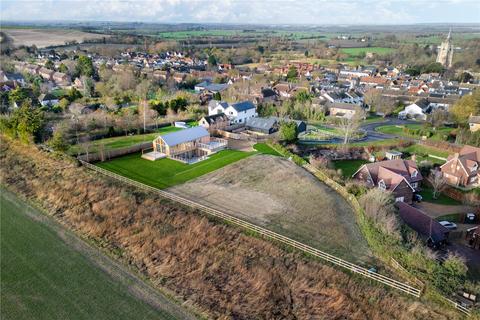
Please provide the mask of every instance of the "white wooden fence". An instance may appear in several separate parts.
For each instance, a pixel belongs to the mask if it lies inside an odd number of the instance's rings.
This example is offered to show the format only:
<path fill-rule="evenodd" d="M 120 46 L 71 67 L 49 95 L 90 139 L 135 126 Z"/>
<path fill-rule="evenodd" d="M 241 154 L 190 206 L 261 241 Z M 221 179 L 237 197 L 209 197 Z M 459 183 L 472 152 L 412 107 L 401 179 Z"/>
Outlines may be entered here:
<path fill-rule="evenodd" d="M 470 309 L 456 302 L 445 297 L 443 298 L 456 309 L 468 316 L 472 315 Z"/>
<path fill-rule="evenodd" d="M 100 173 L 133 186 L 156 193 L 163 197 L 193 208 L 198 209 L 207 214 L 216 218 L 219 218 L 247 230 L 255 232 L 264 237 L 295 248 L 303 252 L 324 260 L 334 265 L 339 266 L 354 273 L 375 281 L 400 291 L 418 298 L 421 294 L 421 290 L 402 282 L 380 274 L 327 253 L 282 235 L 261 227 L 220 211 L 179 196 L 138 182 L 104 169 L 81 160 L 79 161 L 86 167 Z"/>

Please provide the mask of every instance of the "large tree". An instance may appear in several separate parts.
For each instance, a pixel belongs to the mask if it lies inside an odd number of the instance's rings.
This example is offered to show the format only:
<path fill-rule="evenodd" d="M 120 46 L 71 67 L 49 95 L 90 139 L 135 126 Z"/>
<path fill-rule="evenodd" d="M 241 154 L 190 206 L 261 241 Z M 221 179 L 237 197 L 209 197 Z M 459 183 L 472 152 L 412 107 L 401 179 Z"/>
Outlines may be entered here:
<path fill-rule="evenodd" d="M 280 139 L 287 142 L 292 142 L 296 140 L 298 135 L 298 129 L 295 121 L 281 121 L 279 131 Z"/>
<path fill-rule="evenodd" d="M 365 117 L 365 111 L 361 108 L 359 107 L 351 117 L 344 117 L 340 118 L 339 123 L 338 123 L 343 135 L 343 144 L 347 144 L 351 138 L 358 130 L 360 126 L 361 122 Z"/>
<path fill-rule="evenodd" d="M 44 125 L 44 113 L 38 108 L 32 107 L 31 101 L 26 99 L 19 108 L 14 111 L 11 117 L 2 119 L 2 130 L 14 138 L 19 138 L 22 142 L 27 143 L 38 141 Z"/>
<path fill-rule="evenodd" d="M 389 97 L 383 96 L 380 90 L 372 89 L 365 93 L 364 98 L 365 103 L 370 107 L 372 112 L 375 112 L 384 116 L 391 114 L 395 109 L 395 104 L 394 100 Z"/>
<path fill-rule="evenodd" d="M 95 75 L 95 71 L 92 60 L 89 57 L 82 55 L 78 58 L 75 71 L 75 75 L 78 76 L 82 76 L 91 77 Z"/>
<path fill-rule="evenodd" d="M 452 107 L 450 111 L 454 116 L 457 122 L 464 124 L 466 124 L 470 115 L 480 115 L 480 90 L 476 89 L 472 95 L 468 95 L 464 96 L 456 102 L 454 106 Z"/>

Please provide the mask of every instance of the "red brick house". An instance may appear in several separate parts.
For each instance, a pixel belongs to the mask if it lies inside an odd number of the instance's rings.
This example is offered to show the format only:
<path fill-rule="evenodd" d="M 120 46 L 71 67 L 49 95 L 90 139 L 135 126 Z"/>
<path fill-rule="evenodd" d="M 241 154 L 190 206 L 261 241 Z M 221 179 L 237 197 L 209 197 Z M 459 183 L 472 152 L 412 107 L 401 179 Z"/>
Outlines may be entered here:
<path fill-rule="evenodd" d="M 480 148 L 466 145 L 457 153 L 448 157 L 447 162 L 440 167 L 442 174 L 449 184 L 456 186 L 468 187 L 480 185 Z"/>
<path fill-rule="evenodd" d="M 355 179 L 364 181 L 367 186 L 374 189 L 376 187 L 382 190 L 389 191 L 393 193 L 396 202 L 401 202 L 412 203 L 413 199 L 413 194 L 419 190 L 419 185 L 423 178 L 414 160 L 395 159 L 372 163 L 362 165 L 352 176 Z"/>

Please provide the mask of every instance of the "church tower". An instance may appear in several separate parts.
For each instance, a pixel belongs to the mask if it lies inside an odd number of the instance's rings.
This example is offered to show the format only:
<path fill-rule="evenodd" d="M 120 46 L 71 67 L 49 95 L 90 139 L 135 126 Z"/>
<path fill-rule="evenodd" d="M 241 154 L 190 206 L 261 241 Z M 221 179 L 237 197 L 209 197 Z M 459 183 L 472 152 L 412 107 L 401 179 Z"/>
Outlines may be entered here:
<path fill-rule="evenodd" d="M 450 68 L 452 66 L 453 54 L 453 46 L 451 42 L 451 28 L 445 41 L 442 42 L 440 48 L 439 46 L 436 62 L 440 63 L 441 64 L 446 68 Z"/>

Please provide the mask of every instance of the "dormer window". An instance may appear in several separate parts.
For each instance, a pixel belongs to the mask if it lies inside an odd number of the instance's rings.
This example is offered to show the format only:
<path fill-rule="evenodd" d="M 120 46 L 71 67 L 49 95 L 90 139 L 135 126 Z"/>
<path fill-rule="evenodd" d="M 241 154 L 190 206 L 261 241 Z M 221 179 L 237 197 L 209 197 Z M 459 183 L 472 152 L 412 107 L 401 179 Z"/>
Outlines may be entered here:
<path fill-rule="evenodd" d="M 471 172 L 472 170 L 472 172 L 477 170 L 478 168 L 478 163 L 474 163 L 470 169 Z"/>
<path fill-rule="evenodd" d="M 383 191 L 387 190 L 386 189 L 386 185 L 384 181 L 382 180 L 381 179 L 378 183 L 378 188 Z"/>
<path fill-rule="evenodd" d="M 417 177 L 418 173 L 418 171 L 416 170 L 414 170 L 411 175 L 411 178 L 413 178 Z"/>

